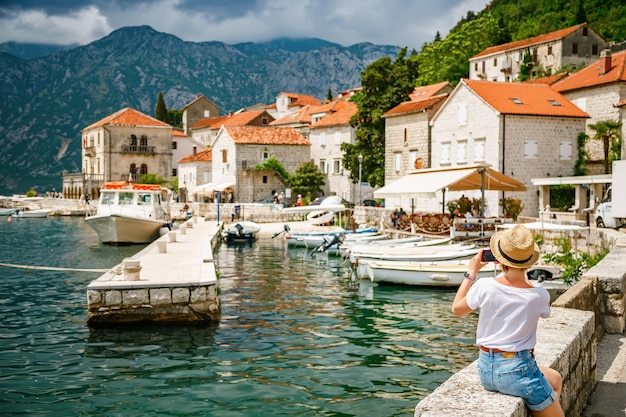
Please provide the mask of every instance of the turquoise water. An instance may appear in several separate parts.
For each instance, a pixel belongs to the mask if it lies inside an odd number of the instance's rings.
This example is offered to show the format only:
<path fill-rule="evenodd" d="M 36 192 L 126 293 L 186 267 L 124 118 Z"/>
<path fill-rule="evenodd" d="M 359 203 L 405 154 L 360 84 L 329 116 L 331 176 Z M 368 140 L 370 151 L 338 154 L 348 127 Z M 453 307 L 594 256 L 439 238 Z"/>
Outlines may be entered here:
<path fill-rule="evenodd" d="M 220 273 L 222 320 L 214 326 L 146 326 L 130 328 L 90 330 L 86 325 L 86 285 L 99 274 L 0 268 L 0 415 L 64 416 L 412 416 L 415 404 L 451 375 L 477 358 L 473 344 L 475 321 L 454 318 L 449 311 L 454 291 L 385 286 L 367 287 L 352 283 L 349 268 L 338 258 L 313 258 L 303 250 L 285 248 L 283 240 L 266 238 L 250 246 L 221 246 L 215 255 Z M 0 262 L 75 268 L 108 268 L 142 247 L 111 247 L 99 244 L 97 237 L 81 218 L 15 219 L 10 223 L 0 217 Z"/>

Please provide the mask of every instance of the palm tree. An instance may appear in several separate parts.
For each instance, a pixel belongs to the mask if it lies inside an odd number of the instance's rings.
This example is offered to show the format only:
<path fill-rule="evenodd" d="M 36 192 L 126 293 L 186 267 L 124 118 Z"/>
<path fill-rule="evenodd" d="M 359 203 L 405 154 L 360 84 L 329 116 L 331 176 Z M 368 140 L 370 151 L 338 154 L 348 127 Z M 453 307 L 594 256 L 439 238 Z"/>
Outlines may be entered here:
<path fill-rule="evenodd" d="M 612 160 L 621 158 L 621 135 L 620 131 L 623 123 L 610 120 L 603 120 L 588 126 L 591 130 L 595 131 L 594 140 L 602 140 L 603 143 L 605 175 L 610 173 L 610 163 Z"/>

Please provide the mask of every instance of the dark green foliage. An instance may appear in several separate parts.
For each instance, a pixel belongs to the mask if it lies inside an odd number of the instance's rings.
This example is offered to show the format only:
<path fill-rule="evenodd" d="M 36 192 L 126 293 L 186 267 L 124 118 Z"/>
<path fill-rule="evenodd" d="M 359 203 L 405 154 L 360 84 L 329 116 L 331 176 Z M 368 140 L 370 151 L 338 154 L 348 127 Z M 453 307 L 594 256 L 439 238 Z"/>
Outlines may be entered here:
<path fill-rule="evenodd" d="M 138 183 L 145 184 L 162 184 L 165 182 L 163 178 L 156 174 L 152 174 L 148 173 L 149 174 L 144 174 L 140 176 Z"/>
<path fill-rule="evenodd" d="M 329 88 L 327 93 L 327 97 L 326 97 L 328 101 L 332 101 L 333 99 L 333 97 L 331 89 Z"/>
<path fill-rule="evenodd" d="M 309 162 L 305 162 L 296 170 L 295 174 L 289 177 L 288 182 L 289 187 L 297 194 L 300 194 L 309 196 L 322 192 L 321 188 L 325 183 L 325 175 L 318 170 L 317 166 Z"/>
<path fill-rule="evenodd" d="M 575 201 L 575 186 L 568 184 L 563 184 L 561 185 L 554 185 L 550 186 L 550 205 L 553 210 L 567 211 L 571 207 L 572 207 Z"/>
<path fill-rule="evenodd" d="M 358 112 L 352 117 L 350 124 L 356 128 L 354 144 L 344 143 L 340 146 L 344 154 L 342 162 L 344 167 L 350 171 L 350 178 L 356 183 L 359 179 L 359 168 L 358 155 L 363 155 L 362 170 L 362 180 L 373 186 L 382 186 L 384 182 L 385 138 L 384 140 L 385 123 L 382 117 L 388 110 L 409 99 L 409 94 L 414 90 L 418 69 L 417 62 L 414 56 L 406 57 L 407 49 L 403 47 L 394 62 L 388 57 L 381 58 L 368 66 L 361 74 L 361 82 L 363 89 L 351 99 L 358 105 Z"/>
<path fill-rule="evenodd" d="M 167 123 L 174 127 L 182 128 L 182 114 L 183 114 L 182 110 L 178 110 L 168 109 L 167 112 Z"/>
<path fill-rule="evenodd" d="M 585 146 L 589 138 L 587 134 L 581 131 L 577 137 L 577 149 L 578 157 L 575 164 L 574 171 L 574 176 L 589 175 L 589 170 L 586 163 L 589 159 L 588 151 L 587 153 Z"/>
<path fill-rule="evenodd" d="M 256 169 L 264 170 L 271 169 L 275 171 L 281 177 L 283 181 L 288 181 L 290 177 L 289 173 L 285 169 L 280 162 L 273 157 L 270 157 L 262 163 L 255 166 Z"/>
<path fill-rule="evenodd" d="M 168 121 L 168 112 L 161 92 L 159 92 L 157 99 L 157 101 L 155 111 L 155 117 L 156 119 L 167 123 Z"/>
<path fill-rule="evenodd" d="M 609 174 L 612 161 L 617 159 L 621 159 L 621 132 L 622 123 L 611 120 L 601 120 L 594 124 L 589 125 L 589 128 L 595 132 L 593 139 L 602 141 L 604 154 L 604 173 Z"/>
<path fill-rule="evenodd" d="M 543 259 L 549 264 L 553 264 L 561 266 L 564 270 L 563 275 L 563 281 L 567 284 L 571 284 L 578 281 L 585 272 L 598 263 L 609 253 L 610 249 L 604 246 L 595 248 L 594 253 L 580 252 L 576 251 L 573 247 L 571 238 L 567 234 L 557 238 L 554 243 L 557 247 L 556 252 L 544 254 Z"/>

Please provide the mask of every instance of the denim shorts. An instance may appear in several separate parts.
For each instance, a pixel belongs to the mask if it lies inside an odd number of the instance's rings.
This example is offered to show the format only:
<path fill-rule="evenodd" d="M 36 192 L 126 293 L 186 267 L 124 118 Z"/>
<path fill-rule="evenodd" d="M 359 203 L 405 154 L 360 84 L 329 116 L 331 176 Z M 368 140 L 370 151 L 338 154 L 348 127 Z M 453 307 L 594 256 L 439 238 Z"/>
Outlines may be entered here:
<path fill-rule="evenodd" d="M 541 411 L 553 403 L 556 398 L 556 393 L 539 368 L 530 350 L 519 351 L 512 357 L 503 357 L 503 353 L 495 353 L 485 352 L 481 350 L 479 354 L 478 369 L 481 382 L 484 388 L 489 391 L 495 391 L 505 394 L 522 398 L 528 408 L 532 411 Z"/>

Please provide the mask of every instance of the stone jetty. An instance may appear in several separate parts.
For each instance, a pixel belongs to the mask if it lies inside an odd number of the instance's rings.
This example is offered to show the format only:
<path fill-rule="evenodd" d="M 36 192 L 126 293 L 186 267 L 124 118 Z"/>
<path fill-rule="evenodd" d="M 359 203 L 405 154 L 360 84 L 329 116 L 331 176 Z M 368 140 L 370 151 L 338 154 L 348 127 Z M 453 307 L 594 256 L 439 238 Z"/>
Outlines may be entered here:
<path fill-rule="evenodd" d="M 220 316 L 220 305 L 217 282 L 217 275 L 213 259 L 213 250 L 220 240 L 221 226 L 214 221 L 208 221 L 194 217 L 161 237 L 131 258 L 126 258 L 121 263 L 87 285 L 88 313 L 88 326 L 97 327 L 144 322 L 177 323 L 196 323 L 218 321 Z"/>

